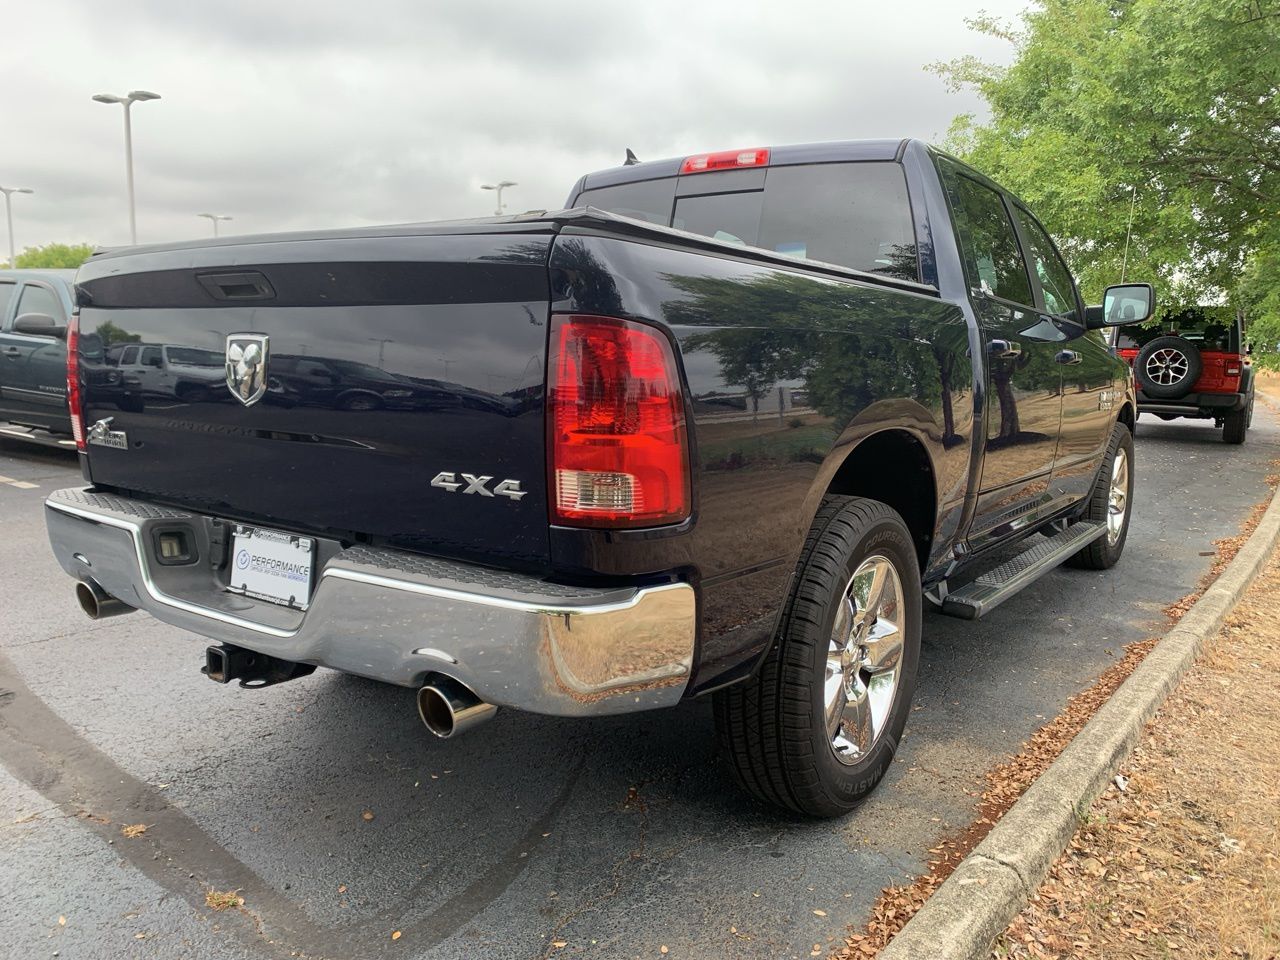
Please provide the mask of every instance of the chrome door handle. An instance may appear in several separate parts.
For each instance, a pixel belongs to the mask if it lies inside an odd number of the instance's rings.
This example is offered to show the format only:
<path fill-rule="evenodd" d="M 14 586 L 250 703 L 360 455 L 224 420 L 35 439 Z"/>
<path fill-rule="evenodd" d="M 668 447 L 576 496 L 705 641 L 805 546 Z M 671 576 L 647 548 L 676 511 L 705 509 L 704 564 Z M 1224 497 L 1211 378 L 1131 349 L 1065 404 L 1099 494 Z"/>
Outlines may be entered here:
<path fill-rule="evenodd" d="M 987 344 L 988 353 L 992 358 L 999 359 L 1005 359 L 1018 357 L 1022 352 L 1020 344 L 1014 341 L 1002 339 L 994 339 Z"/>
<path fill-rule="evenodd" d="M 1079 352 L 1071 350 L 1062 350 L 1057 354 L 1055 358 L 1058 363 L 1071 365 L 1078 364 L 1082 361 L 1082 356 Z"/>
<path fill-rule="evenodd" d="M 4 355 L 11 357 L 19 357 L 21 353 L 20 349 L 15 346 L 9 346 L 4 349 Z"/>

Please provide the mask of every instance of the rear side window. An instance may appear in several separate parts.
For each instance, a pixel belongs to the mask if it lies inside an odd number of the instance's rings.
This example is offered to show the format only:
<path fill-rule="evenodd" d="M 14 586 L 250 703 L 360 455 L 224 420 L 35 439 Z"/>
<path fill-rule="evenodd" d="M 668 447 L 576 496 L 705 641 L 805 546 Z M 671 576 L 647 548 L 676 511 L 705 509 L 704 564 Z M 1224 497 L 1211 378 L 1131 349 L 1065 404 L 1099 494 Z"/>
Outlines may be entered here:
<path fill-rule="evenodd" d="M 1026 265 L 1019 247 L 1012 223 L 999 194 L 976 180 L 957 172 L 948 178 L 954 217 L 964 256 L 966 272 L 970 286 L 994 296 L 1021 304 L 1032 305 L 1033 301 Z"/>
<path fill-rule="evenodd" d="M 1030 256 L 1044 295 L 1046 310 L 1050 313 L 1078 321 L 1076 294 L 1070 271 L 1057 252 L 1046 232 L 1025 210 L 1015 207 L 1015 214 L 1027 240 Z"/>
<path fill-rule="evenodd" d="M 895 162 L 840 163 L 769 167 L 763 190 L 707 194 L 674 198 L 675 178 L 583 191 L 576 202 L 725 241 L 755 247 L 790 256 L 848 267 L 895 278 L 918 281 L 919 273 L 913 223 L 903 169 Z M 698 182 L 691 176 L 685 184 Z"/>

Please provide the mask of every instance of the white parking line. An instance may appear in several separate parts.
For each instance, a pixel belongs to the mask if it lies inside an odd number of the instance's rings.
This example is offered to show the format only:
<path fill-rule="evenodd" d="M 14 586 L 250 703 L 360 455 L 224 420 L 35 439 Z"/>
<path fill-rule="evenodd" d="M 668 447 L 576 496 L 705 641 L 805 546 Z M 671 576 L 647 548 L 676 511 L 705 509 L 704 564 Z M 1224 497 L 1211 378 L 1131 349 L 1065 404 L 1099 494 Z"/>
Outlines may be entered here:
<path fill-rule="evenodd" d="M 0 476 L 0 483 L 7 484 L 19 489 L 36 489 L 38 485 L 24 481 L 18 480 L 4 476 Z"/>

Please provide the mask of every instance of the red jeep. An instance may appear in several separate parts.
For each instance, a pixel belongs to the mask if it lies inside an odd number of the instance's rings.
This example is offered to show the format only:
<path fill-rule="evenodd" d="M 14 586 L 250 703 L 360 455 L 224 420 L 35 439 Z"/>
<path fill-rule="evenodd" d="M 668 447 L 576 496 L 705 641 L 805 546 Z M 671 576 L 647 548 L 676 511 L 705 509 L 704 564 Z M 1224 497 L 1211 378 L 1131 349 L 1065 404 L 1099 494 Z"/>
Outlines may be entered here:
<path fill-rule="evenodd" d="M 1115 343 L 1118 354 L 1132 366 L 1138 390 L 1137 395 L 1139 414 L 1152 414 L 1166 421 L 1179 417 L 1215 420 L 1215 425 L 1223 428 L 1223 441 L 1232 444 L 1243 443 L 1251 420 L 1254 402 L 1253 372 L 1247 358 L 1250 348 L 1244 344 L 1240 319 L 1228 316 L 1219 308 L 1193 309 L 1166 316 L 1157 327 L 1118 327 Z"/>

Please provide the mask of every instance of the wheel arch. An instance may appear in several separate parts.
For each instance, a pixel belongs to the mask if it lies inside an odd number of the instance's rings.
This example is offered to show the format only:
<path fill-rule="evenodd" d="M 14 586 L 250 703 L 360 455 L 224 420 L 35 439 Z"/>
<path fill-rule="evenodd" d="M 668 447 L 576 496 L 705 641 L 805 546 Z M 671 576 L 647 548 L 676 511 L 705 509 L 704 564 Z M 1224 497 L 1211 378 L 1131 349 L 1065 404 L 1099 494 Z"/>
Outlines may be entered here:
<path fill-rule="evenodd" d="M 883 503 L 895 510 L 902 518 L 911 534 L 922 572 L 928 565 L 933 545 L 937 520 L 938 499 L 935 467 L 925 440 L 905 427 L 888 427 L 862 437 L 842 458 L 821 495 L 857 496 Z"/>
<path fill-rule="evenodd" d="M 1136 412 L 1132 403 L 1127 399 L 1123 402 L 1117 417 L 1117 421 L 1125 424 L 1128 428 L 1131 434 L 1135 432 L 1136 416 Z"/>

